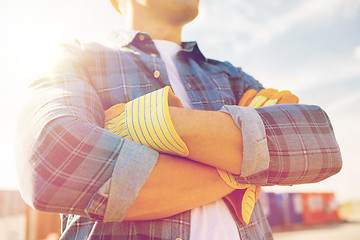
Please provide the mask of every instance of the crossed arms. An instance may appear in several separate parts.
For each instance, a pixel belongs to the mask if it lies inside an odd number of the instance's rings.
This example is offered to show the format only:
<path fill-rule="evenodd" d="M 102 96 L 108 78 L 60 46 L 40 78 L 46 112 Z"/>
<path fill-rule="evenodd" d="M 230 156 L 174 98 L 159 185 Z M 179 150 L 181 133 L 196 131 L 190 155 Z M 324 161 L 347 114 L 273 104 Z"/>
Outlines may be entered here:
<path fill-rule="evenodd" d="M 226 161 L 218 161 L 216 154 L 204 159 L 204 164 L 173 156 L 162 154 L 132 141 L 126 141 L 104 129 L 104 109 L 95 89 L 85 80 L 86 74 L 71 62 L 65 62 L 61 67 L 35 83 L 32 87 L 33 93 L 28 100 L 26 109 L 21 117 L 20 128 L 18 166 L 20 188 L 23 196 L 28 204 L 39 210 L 80 215 L 106 221 L 122 221 L 126 215 L 128 219 L 143 219 L 160 217 L 207 203 L 220 198 L 233 191 L 220 178 L 214 167 L 221 168 L 236 173 L 244 169 L 245 163 L 240 150 Z M 264 125 L 270 158 L 266 165 L 249 175 L 239 175 L 238 182 L 260 185 L 287 185 L 316 182 L 335 174 L 341 169 L 341 156 L 328 118 L 320 107 L 303 105 L 290 105 L 261 108 L 256 110 Z M 220 123 L 233 131 L 225 136 L 233 144 L 239 146 L 244 136 L 240 137 L 237 107 L 229 107 L 229 115 L 218 112 L 199 112 L 199 114 L 214 114 L 222 119 Z M 155 196 L 150 192 L 153 187 L 158 189 L 158 200 L 168 198 L 171 203 L 175 196 L 185 204 L 177 209 L 161 209 L 150 212 L 137 211 L 132 205 L 150 207 L 143 203 Z M 211 144 L 211 138 L 205 137 L 204 146 L 195 152 L 209 155 L 207 143 Z M 193 183 L 179 187 L 185 174 L 195 178 Z M 168 193 L 174 185 L 187 192 Z M 242 149 L 227 144 L 223 149 L 226 154 L 228 149 L 235 150 Z M 158 203 L 155 197 L 151 204 L 156 208 Z M 167 176 L 162 172 L 167 168 Z M 160 183 L 164 188 L 158 187 Z"/>
<path fill-rule="evenodd" d="M 242 141 L 241 132 L 234 123 L 230 115 L 222 112 L 216 112 L 193 110 L 172 107 L 170 110 L 174 125 L 179 135 L 184 141 L 188 147 L 190 154 L 187 159 L 166 154 L 160 154 L 159 159 L 143 188 L 141 189 L 135 202 L 127 214 L 126 219 L 136 220 L 153 219 L 167 217 L 216 200 L 221 198 L 235 189 L 230 187 L 222 180 L 214 167 L 226 170 L 233 173 L 240 174 L 242 159 Z"/>

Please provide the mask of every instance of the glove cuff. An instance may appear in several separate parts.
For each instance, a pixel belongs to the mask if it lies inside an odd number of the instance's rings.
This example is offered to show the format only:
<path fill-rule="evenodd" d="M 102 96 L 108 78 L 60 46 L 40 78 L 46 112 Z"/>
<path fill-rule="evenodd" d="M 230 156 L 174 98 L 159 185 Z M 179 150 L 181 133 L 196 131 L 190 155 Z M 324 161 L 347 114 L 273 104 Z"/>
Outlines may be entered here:
<path fill-rule="evenodd" d="M 234 174 L 231 173 L 223 170 L 217 169 L 218 173 L 220 176 L 224 181 L 226 183 L 231 187 L 237 189 L 244 189 L 250 186 L 250 184 L 244 184 L 238 183 L 234 175 Z"/>
<path fill-rule="evenodd" d="M 125 107 L 126 125 L 129 135 L 133 140 L 158 151 L 177 155 L 185 157 L 189 155 L 189 151 L 186 145 L 179 136 L 176 131 L 171 119 L 169 109 L 169 105 L 172 106 L 183 107 L 181 101 L 174 95 L 169 86 L 166 87 L 137 98 L 127 103 Z"/>

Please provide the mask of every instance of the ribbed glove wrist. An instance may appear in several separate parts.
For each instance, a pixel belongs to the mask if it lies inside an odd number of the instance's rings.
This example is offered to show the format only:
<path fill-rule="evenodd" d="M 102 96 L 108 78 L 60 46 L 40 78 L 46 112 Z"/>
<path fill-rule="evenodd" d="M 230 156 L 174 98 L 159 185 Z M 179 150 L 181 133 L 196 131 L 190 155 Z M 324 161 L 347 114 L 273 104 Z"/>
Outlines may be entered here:
<path fill-rule="evenodd" d="M 137 142 L 141 144 L 149 147 L 157 151 L 185 157 L 190 154 L 186 145 L 178 135 L 172 122 L 169 111 L 169 106 L 183 107 L 181 101 L 174 95 L 169 86 L 155 91 L 135 99 L 127 103 L 126 104 L 123 112 L 115 117 L 111 116 L 112 109 L 107 110 L 105 122 L 105 128 L 114 133 L 126 139 Z"/>

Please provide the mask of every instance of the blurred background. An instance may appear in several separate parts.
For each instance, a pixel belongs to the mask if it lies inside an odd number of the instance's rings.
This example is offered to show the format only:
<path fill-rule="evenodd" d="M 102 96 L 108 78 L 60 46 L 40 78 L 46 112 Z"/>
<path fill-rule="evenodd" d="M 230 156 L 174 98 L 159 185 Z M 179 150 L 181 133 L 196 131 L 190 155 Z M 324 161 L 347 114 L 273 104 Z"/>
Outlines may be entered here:
<path fill-rule="evenodd" d="M 343 168 L 340 173 L 320 183 L 288 187 L 264 187 L 268 200 L 277 197 L 269 197 L 272 193 L 284 199 L 290 199 L 288 193 L 295 194 L 299 193 L 332 194 L 333 201 L 331 209 L 344 209 L 340 215 L 349 215 L 357 209 L 357 204 L 360 200 L 359 179 L 360 160 L 357 154 L 358 136 L 360 132 L 360 108 L 357 104 L 360 98 L 360 0 L 354 0 L 230 0 L 221 2 L 213 0 L 201 0 L 198 19 L 184 28 L 183 41 L 197 40 L 201 51 L 209 58 L 229 61 L 257 79 L 266 87 L 290 90 L 300 98 L 301 103 L 319 105 L 327 112 L 332 122 L 343 156 Z M 47 64 L 47 60 L 53 54 L 52 47 L 55 43 L 77 38 L 97 41 L 107 38 L 112 30 L 124 28 L 124 19 L 112 7 L 108 0 L 64 0 L 60 1 L 50 0 L 14 1 L 0 0 L 0 103 L 2 111 L 0 122 L 0 151 L 2 155 L 0 159 L 0 239 L 5 239 L 10 234 L 13 239 L 23 239 L 30 234 L 25 230 L 30 223 L 25 219 L 33 219 L 32 224 L 37 224 L 34 218 L 45 219 L 25 207 L 18 198 L 14 154 L 14 142 L 16 138 L 16 120 L 27 86 L 30 82 L 36 64 Z M 10 230 L 13 222 L 21 222 L 23 227 Z"/>

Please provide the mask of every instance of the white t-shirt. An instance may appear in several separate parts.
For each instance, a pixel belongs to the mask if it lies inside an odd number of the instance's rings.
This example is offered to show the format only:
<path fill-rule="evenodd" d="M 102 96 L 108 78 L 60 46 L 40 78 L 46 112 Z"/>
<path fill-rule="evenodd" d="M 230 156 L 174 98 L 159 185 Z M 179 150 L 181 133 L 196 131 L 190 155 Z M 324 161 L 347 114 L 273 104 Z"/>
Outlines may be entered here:
<path fill-rule="evenodd" d="M 239 234 L 234 220 L 226 205 L 222 199 L 221 199 L 214 202 L 191 210 L 191 229 L 190 240 L 210 240 L 214 239 L 231 240 L 240 240 Z M 154 40 L 155 45 L 165 63 L 171 86 L 175 94 L 182 102 L 185 108 L 193 108 L 189 97 L 182 83 L 177 69 L 175 63 L 176 54 L 181 50 L 180 46 L 173 42 L 162 40 Z"/>

